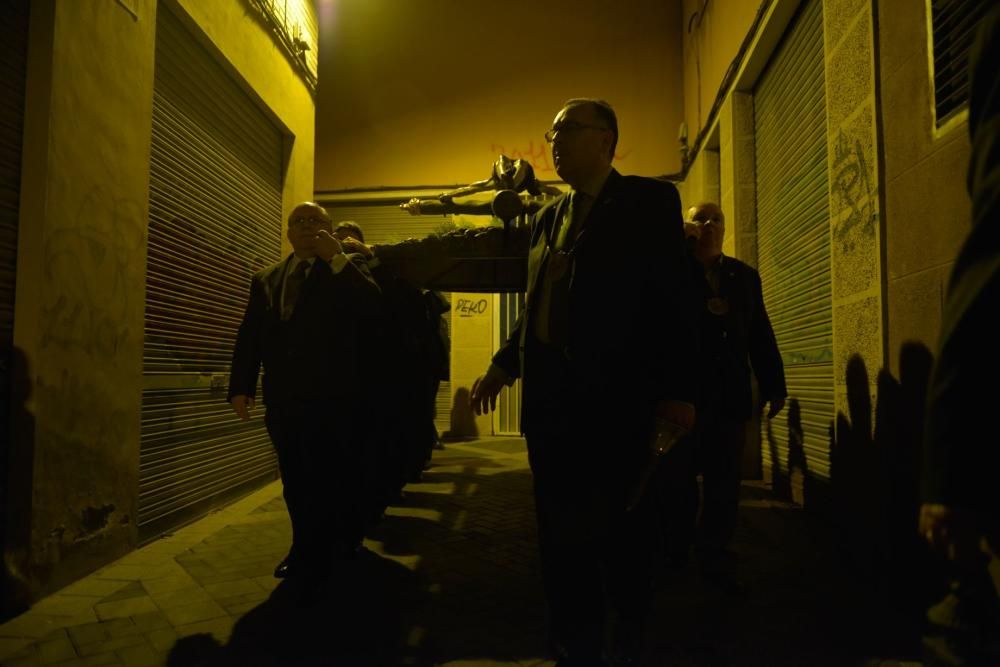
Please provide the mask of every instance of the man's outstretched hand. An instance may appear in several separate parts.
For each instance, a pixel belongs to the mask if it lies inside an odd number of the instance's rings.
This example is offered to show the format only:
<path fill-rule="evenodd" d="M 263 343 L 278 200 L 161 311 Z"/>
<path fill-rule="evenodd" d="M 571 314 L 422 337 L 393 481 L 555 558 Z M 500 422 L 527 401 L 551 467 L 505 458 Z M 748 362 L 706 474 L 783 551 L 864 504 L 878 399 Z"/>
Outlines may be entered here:
<path fill-rule="evenodd" d="M 470 405 L 476 415 L 488 414 L 491 410 L 495 410 L 497 397 L 503 387 L 507 385 L 509 379 L 499 367 L 491 364 L 487 372 L 474 382 L 470 398 Z"/>

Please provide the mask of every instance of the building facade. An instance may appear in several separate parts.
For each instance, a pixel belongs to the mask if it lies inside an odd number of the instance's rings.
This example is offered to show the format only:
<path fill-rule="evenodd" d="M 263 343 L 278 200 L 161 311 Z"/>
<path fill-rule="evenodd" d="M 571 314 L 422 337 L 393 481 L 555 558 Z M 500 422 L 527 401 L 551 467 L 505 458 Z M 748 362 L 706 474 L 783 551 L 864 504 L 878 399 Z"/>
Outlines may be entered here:
<path fill-rule="evenodd" d="M 227 412 L 224 381 L 230 346 L 248 291 L 250 273 L 284 254 L 283 221 L 296 202 L 312 199 L 318 19 L 311 1 L 288 2 L 280 11 L 270 2 L 121 1 L 103 2 L 21 1 L 5 4 L 4 85 L 16 91 L 3 119 L 11 135 L 4 157 L 4 231 L 14 242 L 0 245 L 4 323 L 4 412 L 10 423 L 3 447 L 3 538 L 5 607 L 17 606 L 69 582 L 277 474 L 260 418 L 243 428 Z"/>

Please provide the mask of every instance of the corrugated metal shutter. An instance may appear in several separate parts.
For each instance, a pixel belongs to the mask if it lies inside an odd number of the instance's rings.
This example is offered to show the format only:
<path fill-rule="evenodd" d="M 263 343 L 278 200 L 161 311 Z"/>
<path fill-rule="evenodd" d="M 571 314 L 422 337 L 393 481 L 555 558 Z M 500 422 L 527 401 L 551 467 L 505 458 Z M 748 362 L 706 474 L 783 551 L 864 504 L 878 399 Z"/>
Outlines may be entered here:
<path fill-rule="evenodd" d="M 764 461 L 787 473 L 791 439 L 793 468 L 803 455 L 796 441 L 801 440 L 808 474 L 829 478 L 830 431 L 834 418 L 834 400 L 830 234 L 828 204 L 827 141 L 822 9 L 820 0 L 809 0 L 789 29 L 754 91 L 756 144 L 758 263 L 763 282 L 765 302 L 774 327 L 784 362 L 789 394 L 789 404 L 772 426 L 770 444 L 766 432 L 763 439 Z"/>
<path fill-rule="evenodd" d="M 443 380 L 440 384 L 436 398 L 435 409 L 435 424 L 439 434 L 449 431 L 451 422 L 452 396 L 451 385 L 450 380 Z M 452 328 L 452 311 L 450 310 L 443 315 L 448 332 L 449 348 L 447 351 L 449 358 L 451 353 L 450 346 Z M 452 293 L 448 292 L 441 292 L 442 296 L 446 299 L 449 304 L 452 304 Z M 449 362 L 449 369 L 451 365 Z"/>
<path fill-rule="evenodd" d="M 276 463 L 259 408 L 249 423 L 238 422 L 225 400 L 232 348 L 248 295 L 251 274 L 278 260 L 281 253 L 283 134 L 162 2 L 157 17 L 150 200 L 139 509 L 140 540 L 150 539 L 276 477 Z"/>
<path fill-rule="evenodd" d="M 931 4 L 933 49 L 933 70 L 936 124 L 938 128 L 967 107 L 969 98 L 968 55 L 979 24 L 993 3 L 980 0 L 933 0 Z"/>
<path fill-rule="evenodd" d="M 332 217 L 335 225 L 348 220 L 356 222 L 362 229 L 367 244 L 389 244 L 412 238 L 422 238 L 440 231 L 451 224 L 451 215 L 415 216 L 399 208 L 399 204 L 410 199 L 408 194 L 397 201 L 388 202 L 382 201 L 369 203 L 355 202 L 331 202 L 318 199 L 327 209 Z M 450 381 L 441 381 L 436 400 L 435 421 L 439 434 L 450 430 L 450 422 L 452 395 Z M 451 311 L 445 314 L 450 340 L 451 326 Z M 451 292 L 442 292 L 448 302 L 452 302 Z M 409 193 L 415 197 L 426 196 L 426 193 Z"/>
<path fill-rule="evenodd" d="M 13 340 L 13 319 L 14 311 L 19 207 L 26 73 L 26 56 L 29 6 L 25 0 L 17 0 L 7 8 L 0 26 L 0 39 L 2 43 L 2 56 L 0 60 L 0 384 L 0 395 L 5 399 L 1 408 L 7 414 L 7 395 L 10 379 L 10 357 Z"/>
<path fill-rule="evenodd" d="M 6 493 L 10 471 L 9 452 L 11 403 L 12 362 L 19 212 L 26 71 L 26 59 L 29 7 L 28 0 L 16 0 L 7 5 L 0 26 L 0 488 Z M 6 553 L 6 533 L 8 498 L 2 497 L 0 503 L 0 553 Z"/>
<path fill-rule="evenodd" d="M 362 228 L 367 244 L 389 244 L 412 238 L 422 238 L 439 231 L 451 224 L 452 215 L 425 215 L 415 216 L 398 208 L 400 203 L 410 198 L 405 196 L 398 201 L 389 202 L 381 201 L 371 203 L 355 202 L 318 202 L 325 205 L 334 220 L 334 225 L 342 221 L 353 220 Z M 420 193 L 411 193 L 415 196 L 421 196 Z"/>
<path fill-rule="evenodd" d="M 511 387 L 502 389 L 499 395 L 494 420 L 495 435 L 520 435 L 520 418 L 522 395 L 521 383 L 518 379 Z M 508 339 L 520 314 L 524 310 L 526 301 L 525 292 L 505 293 L 497 295 L 498 305 L 496 312 L 498 317 L 497 340 L 493 342 L 495 350 Z"/>

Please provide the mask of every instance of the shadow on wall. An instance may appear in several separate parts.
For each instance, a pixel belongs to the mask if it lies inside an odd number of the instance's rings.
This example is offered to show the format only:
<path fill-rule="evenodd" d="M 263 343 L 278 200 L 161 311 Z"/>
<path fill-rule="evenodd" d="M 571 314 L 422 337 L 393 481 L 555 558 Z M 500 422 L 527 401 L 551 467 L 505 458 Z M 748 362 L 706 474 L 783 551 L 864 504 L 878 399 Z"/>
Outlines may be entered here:
<path fill-rule="evenodd" d="M 478 429 L 473 411 L 470 405 L 471 391 L 465 387 L 459 387 L 454 390 L 452 401 L 452 407 L 450 417 L 450 426 L 448 431 L 442 436 L 450 438 L 478 437 Z"/>
<path fill-rule="evenodd" d="M 774 430 L 780 422 L 780 418 L 766 421 L 767 428 L 766 435 L 771 466 L 771 480 L 772 488 L 777 497 L 783 500 L 795 502 L 807 508 L 815 507 L 817 501 L 816 482 L 809 470 L 805 447 L 805 434 L 801 419 L 801 407 L 797 398 L 789 398 L 784 415 L 787 422 L 788 457 L 786 461 L 782 462 L 777 439 Z"/>
<path fill-rule="evenodd" d="M 802 435 L 799 406 L 793 398 L 788 405 L 789 450 L 787 466 L 772 465 L 774 491 L 782 498 L 798 501 L 813 515 L 823 518 L 834 529 L 842 557 L 861 576 L 919 624 L 928 605 L 943 594 L 945 580 L 941 563 L 934 558 L 918 537 L 917 522 L 920 500 L 921 456 L 926 394 L 933 362 L 932 353 L 923 343 L 911 342 L 901 345 L 898 380 L 885 368 L 878 373 L 874 413 L 867 366 L 859 354 L 849 359 L 845 373 L 848 414 L 837 414 L 835 432 L 831 424 L 829 439 L 830 479 L 825 480 L 809 474 Z M 772 463 L 780 461 L 771 423 L 767 427 L 768 448 Z"/>
<path fill-rule="evenodd" d="M 4 404 L 0 424 L 4 436 L 0 450 L 0 475 L 4 482 L 0 505 L 0 537 L 3 557 L 0 585 L 0 621 L 6 620 L 26 610 L 33 594 L 27 572 L 31 521 L 35 418 L 26 407 L 31 394 L 30 372 L 26 355 L 20 348 L 12 346 L 10 362 L 10 383 L 9 408 Z"/>

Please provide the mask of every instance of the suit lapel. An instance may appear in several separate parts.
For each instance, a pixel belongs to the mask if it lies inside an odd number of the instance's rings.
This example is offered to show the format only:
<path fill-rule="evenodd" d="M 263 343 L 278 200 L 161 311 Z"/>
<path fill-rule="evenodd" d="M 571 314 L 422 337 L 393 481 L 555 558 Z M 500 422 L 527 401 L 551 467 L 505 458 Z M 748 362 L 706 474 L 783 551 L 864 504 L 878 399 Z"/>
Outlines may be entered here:
<path fill-rule="evenodd" d="M 317 278 L 316 263 L 321 260 L 318 257 L 313 260 L 301 290 L 299 297 L 299 302 L 303 301 L 315 287 Z"/>
<path fill-rule="evenodd" d="M 623 178 L 616 170 L 612 169 L 586 217 L 583 221 L 575 243 L 576 251 L 576 257 L 571 268 L 569 290 L 572 291 L 574 286 L 576 270 L 580 252 L 590 243 L 592 238 L 596 238 L 601 227 L 607 224 L 616 212 L 620 212 L 620 188 Z"/>
<path fill-rule="evenodd" d="M 273 266 L 268 274 L 264 278 L 263 282 L 267 291 L 267 299 L 272 311 L 280 318 L 282 289 L 284 282 L 284 278 L 291 262 L 292 254 L 283 261 Z"/>
<path fill-rule="evenodd" d="M 618 208 L 620 193 L 620 186 L 623 178 L 616 170 L 612 169 L 608 176 L 602 189 L 596 198 L 586 218 L 582 223 L 577 242 L 583 244 L 589 243 L 590 239 L 596 236 L 595 232 L 607 222 Z"/>
<path fill-rule="evenodd" d="M 565 208 L 568 204 L 568 197 L 565 193 L 549 210 L 553 212 L 539 221 L 541 225 L 539 232 L 540 236 L 533 245 L 530 251 L 531 255 L 530 262 L 536 269 L 530 276 L 532 281 L 527 293 L 530 296 L 534 294 L 539 282 L 540 276 L 545 269 L 550 252 L 549 239 L 553 238 L 556 221 L 561 220 L 565 212 Z"/>

